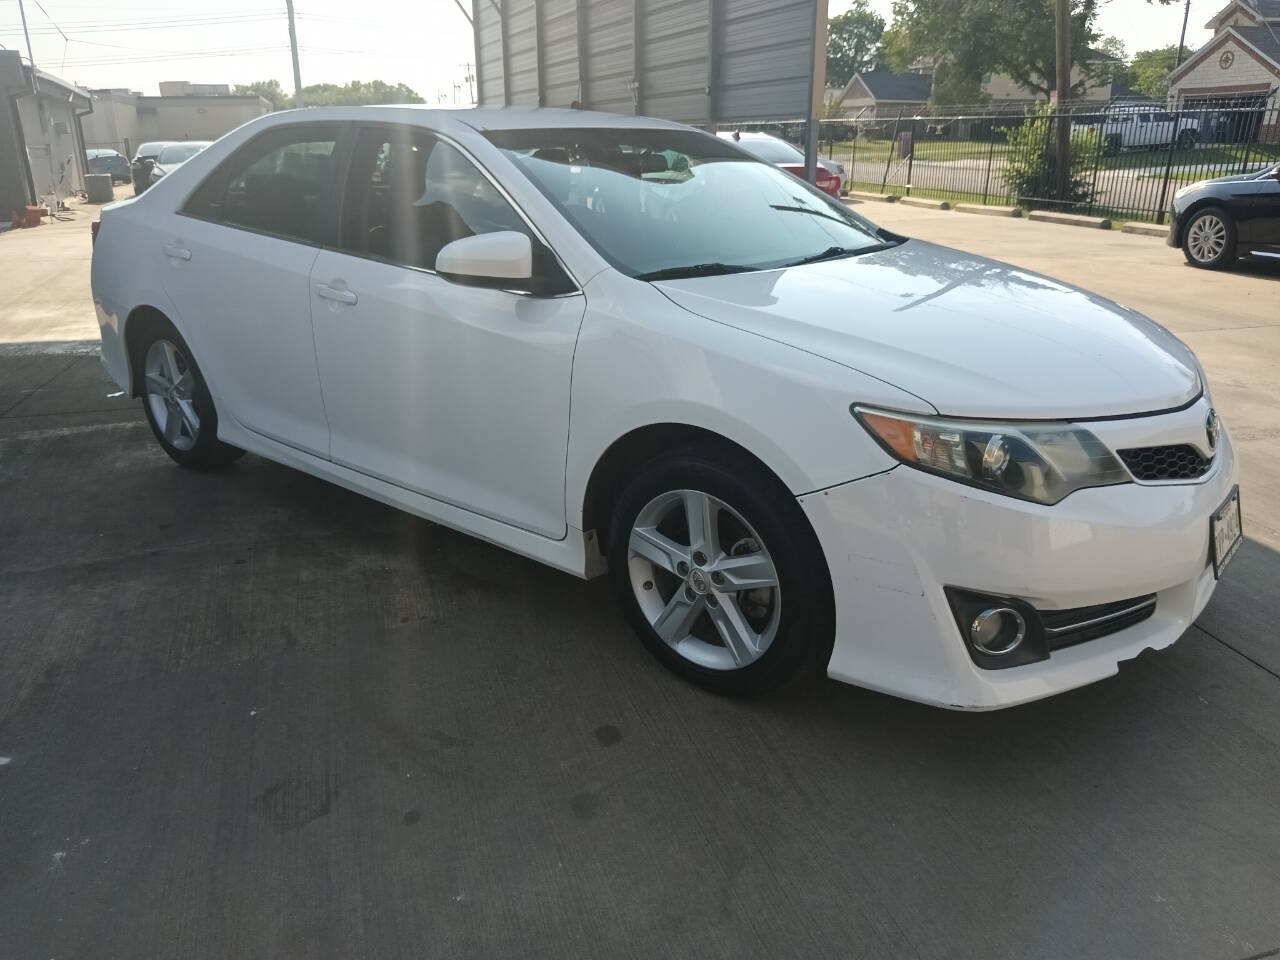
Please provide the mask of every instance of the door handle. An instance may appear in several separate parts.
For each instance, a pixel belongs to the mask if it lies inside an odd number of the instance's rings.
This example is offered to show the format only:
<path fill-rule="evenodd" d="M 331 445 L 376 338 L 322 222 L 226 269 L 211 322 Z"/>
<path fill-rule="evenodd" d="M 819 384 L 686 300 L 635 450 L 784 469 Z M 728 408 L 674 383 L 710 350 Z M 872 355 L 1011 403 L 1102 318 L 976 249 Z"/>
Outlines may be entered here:
<path fill-rule="evenodd" d="M 190 250 L 176 244 L 165 244 L 162 248 L 164 254 L 173 259 L 188 261 L 191 259 L 192 255 Z"/>
<path fill-rule="evenodd" d="M 355 305 L 359 302 L 357 294 L 350 290 L 337 288 L 324 283 L 316 285 L 315 290 L 318 297 L 348 305 Z"/>

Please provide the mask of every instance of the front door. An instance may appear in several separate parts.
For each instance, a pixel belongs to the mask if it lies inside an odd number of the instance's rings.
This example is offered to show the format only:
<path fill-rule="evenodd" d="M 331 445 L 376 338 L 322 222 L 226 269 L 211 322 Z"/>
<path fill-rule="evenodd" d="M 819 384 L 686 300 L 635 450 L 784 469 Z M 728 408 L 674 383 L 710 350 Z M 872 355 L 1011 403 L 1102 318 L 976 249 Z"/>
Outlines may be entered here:
<path fill-rule="evenodd" d="M 329 434 L 321 395 L 311 323 L 309 277 L 321 243 L 330 242 L 336 231 L 337 162 L 342 130 L 336 125 L 303 124 L 272 128 L 230 155 L 197 189 L 181 211 L 170 216 L 157 258 L 164 263 L 164 287 L 181 312 L 178 323 L 199 361 L 221 414 L 262 435 L 321 457 L 329 456 Z"/>
<path fill-rule="evenodd" d="M 566 534 L 564 490 L 572 357 L 585 302 L 555 259 L 498 190 L 456 146 L 419 128 L 378 125 L 361 128 L 352 156 L 345 194 L 340 250 L 322 250 L 312 269 L 312 307 L 317 355 L 331 435 L 333 461 L 444 502 L 556 539 Z M 532 236 L 538 285 L 519 291 L 468 286 L 446 280 L 434 272 L 436 253 L 454 239 L 497 230 L 518 230 Z"/>
<path fill-rule="evenodd" d="M 1232 192 L 1229 203 L 1230 210 L 1236 220 L 1242 252 L 1259 250 L 1269 253 L 1280 251 L 1280 167 L 1276 167 L 1266 176 L 1250 180 L 1238 181 L 1231 184 Z"/>

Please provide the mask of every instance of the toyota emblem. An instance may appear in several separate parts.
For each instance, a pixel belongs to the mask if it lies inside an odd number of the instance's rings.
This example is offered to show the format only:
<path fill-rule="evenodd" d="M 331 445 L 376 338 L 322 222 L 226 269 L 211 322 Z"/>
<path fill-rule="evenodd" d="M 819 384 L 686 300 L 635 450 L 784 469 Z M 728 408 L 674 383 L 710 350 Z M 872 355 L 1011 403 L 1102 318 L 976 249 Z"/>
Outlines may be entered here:
<path fill-rule="evenodd" d="M 1220 431 L 1220 422 L 1215 410 L 1211 408 L 1207 414 L 1205 424 L 1206 435 L 1209 451 L 1215 450 L 1218 442 Z"/>

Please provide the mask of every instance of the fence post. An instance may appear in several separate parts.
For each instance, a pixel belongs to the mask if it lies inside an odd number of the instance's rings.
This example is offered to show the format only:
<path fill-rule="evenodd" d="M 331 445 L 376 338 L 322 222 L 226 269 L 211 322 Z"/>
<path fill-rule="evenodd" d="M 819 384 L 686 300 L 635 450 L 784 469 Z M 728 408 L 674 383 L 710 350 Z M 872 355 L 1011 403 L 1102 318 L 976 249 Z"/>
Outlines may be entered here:
<path fill-rule="evenodd" d="M 884 175 L 882 179 L 882 186 L 881 193 L 885 192 L 890 165 L 892 163 L 893 155 L 896 144 L 899 127 L 903 111 L 901 108 L 896 119 L 890 141 Z"/>
<path fill-rule="evenodd" d="M 1101 157 L 1105 148 L 1105 111 L 1098 123 L 1097 141 L 1095 145 L 1095 155 L 1090 187 L 1088 215 L 1093 216 L 1097 194 L 1097 183 Z"/>
<path fill-rule="evenodd" d="M 992 171 L 995 141 L 994 134 L 994 118 L 990 118 L 988 122 L 989 124 L 989 147 L 988 160 L 982 200 L 982 204 L 986 205 L 988 201 L 989 189 Z"/>
<path fill-rule="evenodd" d="M 913 116 L 911 126 L 911 131 L 910 152 L 908 156 L 908 167 L 906 177 L 906 195 L 910 197 L 912 182 L 912 173 L 914 160 L 917 117 Z"/>
<path fill-rule="evenodd" d="M 1171 174 L 1173 155 L 1178 137 L 1180 120 L 1182 112 L 1181 105 L 1175 114 L 1172 128 L 1164 175 L 1160 191 L 1157 212 L 1157 224 L 1165 224 L 1165 202 Z"/>

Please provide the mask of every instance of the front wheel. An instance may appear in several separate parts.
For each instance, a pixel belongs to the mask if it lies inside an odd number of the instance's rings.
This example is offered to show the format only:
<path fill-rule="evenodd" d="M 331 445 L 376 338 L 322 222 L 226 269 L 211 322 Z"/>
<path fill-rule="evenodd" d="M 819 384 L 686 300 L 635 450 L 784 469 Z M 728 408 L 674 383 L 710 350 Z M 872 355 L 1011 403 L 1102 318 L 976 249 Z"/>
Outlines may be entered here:
<path fill-rule="evenodd" d="M 777 479 L 743 456 L 717 457 L 690 450 L 649 465 L 626 486 L 614 508 L 610 539 L 610 566 L 620 600 L 642 641 L 661 662 L 680 676 L 719 694 L 756 695 L 821 670 L 830 656 L 835 631 L 830 575 L 817 540 L 796 500 Z"/>
<path fill-rule="evenodd" d="M 1208 207 L 1195 213 L 1184 229 L 1182 246 L 1187 261 L 1194 266 L 1206 269 L 1222 269 L 1235 262 L 1237 236 L 1235 224 L 1225 211 L 1217 207 Z"/>
<path fill-rule="evenodd" d="M 140 370 L 143 378 L 141 388 L 143 407 L 154 434 L 165 452 L 181 466 L 197 469 L 216 468 L 237 459 L 244 451 L 217 440 L 217 416 L 208 388 L 187 344 L 174 328 L 166 322 L 157 324 L 145 334 L 139 346 L 135 369 Z"/>
<path fill-rule="evenodd" d="M 1193 148 L 1197 141 L 1197 136 L 1194 130 L 1187 129 L 1179 132 L 1176 138 L 1176 148 L 1180 150 L 1189 150 Z"/>

